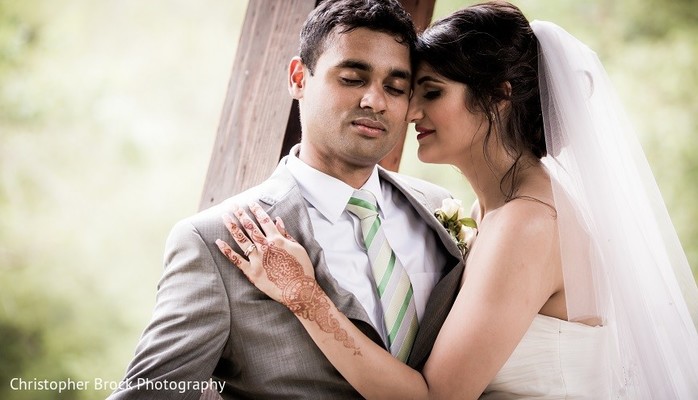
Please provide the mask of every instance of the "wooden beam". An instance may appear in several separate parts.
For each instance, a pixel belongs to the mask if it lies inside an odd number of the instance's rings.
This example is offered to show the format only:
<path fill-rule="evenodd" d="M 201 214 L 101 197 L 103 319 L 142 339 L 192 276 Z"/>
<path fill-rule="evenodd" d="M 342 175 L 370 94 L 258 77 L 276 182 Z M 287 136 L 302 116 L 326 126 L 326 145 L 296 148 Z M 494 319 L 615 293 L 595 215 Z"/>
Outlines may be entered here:
<path fill-rule="evenodd" d="M 285 0 L 281 1 L 249 0 L 223 109 L 200 204 L 200 209 L 207 208 L 238 192 L 250 187 L 268 177 L 278 162 L 285 136 L 293 100 L 287 92 L 287 67 L 290 60 L 297 52 L 299 31 L 308 14 L 315 6 L 315 0 Z"/>
<path fill-rule="evenodd" d="M 415 26 L 418 33 L 421 33 L 430 24 L 433 14 L 435 4 L 435 0 L 400 0 L 400 2 L 407 12 L 409 12 L 412 17 Z"/>
<path fill-rule="evenodd" d="M 287 92 L 287 67 L 290 60 L 297 53 L 299 32 L 306 17 L 316 5 L 316 0 L 249 0 L 247 11 L 240 38 L 223 109 L 199 208 L 204 209 L 216 204 L 230 196 L 261 182 L 271 174 L 281 157 L 287 154 L 290 148 L 300 141 L 300 127 L 297 103 Z M 423 30 L 431 21 L 435 0 L 400 0 L 404 7 L 412 16 L 418 30 Z M 398 171 L 403 149 L 407 124 L 405 124 L 401 139 L 397 145 L 379 164 L 392 171 Z"/>

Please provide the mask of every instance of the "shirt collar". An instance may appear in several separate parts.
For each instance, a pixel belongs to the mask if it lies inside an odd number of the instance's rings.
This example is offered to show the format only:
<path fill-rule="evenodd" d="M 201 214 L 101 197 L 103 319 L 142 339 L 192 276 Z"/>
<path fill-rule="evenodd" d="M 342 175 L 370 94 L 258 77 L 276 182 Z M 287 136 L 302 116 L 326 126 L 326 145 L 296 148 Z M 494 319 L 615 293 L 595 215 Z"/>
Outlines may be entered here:
<path fill-rule="evenodd" d="M 349 200 L 355 189 L 340 180 L 326 174 L 310 166 L 302 161 L 292 152 L 287 159 L 286 166 L 298 184 L 304 198 L 324 216 L 333 225 L 343 213 Z M 383 207 L 384 201 L 377 167 L 374 168 L 369 178 L 361 188 L 371 192 L 376 198 L 379 210 Z"/>

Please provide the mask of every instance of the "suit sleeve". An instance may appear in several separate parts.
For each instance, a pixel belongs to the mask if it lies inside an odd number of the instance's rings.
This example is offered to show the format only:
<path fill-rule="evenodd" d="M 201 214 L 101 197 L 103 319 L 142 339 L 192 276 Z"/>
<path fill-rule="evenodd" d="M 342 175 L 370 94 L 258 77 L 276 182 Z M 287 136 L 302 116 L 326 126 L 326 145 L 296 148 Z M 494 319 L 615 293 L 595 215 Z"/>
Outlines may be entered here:
<path fill-rule="evenodd" d="M 112 400 L 131 399 L 199 399 L 200 391 L 187 390 L 187 382 L 200 382 L 209 380 L 218 361 L 229 336 L 230 318 L 229 302 L 221 276 L 210 251 L 199 233 L 191 223 L 182 221 L 173 228 L 167 241 L 165 256 L 165 271 L 159 283 L 155 307 L 152 318 L 137 346 L 135 355 L 119 388 L 108 398 Z"/>

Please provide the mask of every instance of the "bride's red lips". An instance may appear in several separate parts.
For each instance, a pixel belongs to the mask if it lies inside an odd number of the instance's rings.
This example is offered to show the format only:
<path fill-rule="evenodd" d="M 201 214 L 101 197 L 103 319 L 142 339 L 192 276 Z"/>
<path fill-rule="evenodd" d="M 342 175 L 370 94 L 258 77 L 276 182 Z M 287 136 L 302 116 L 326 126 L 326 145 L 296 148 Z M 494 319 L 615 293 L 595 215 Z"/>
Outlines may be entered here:
<path fill-rule="evenodd" d="M 415 129 L 416 131 L 420 133 L 432 133 L 436 131 L 434 129 L 430 129 L 417 125 L 416 124 Z"/>
<path fill-rule="evenodd" d="M 417 139 L 418 141 L 436 132 L 434 129 L 430 129 L 420 126 L 416 125 L 418 126 L 415 126 L 415 130 L 418 132 Z"/>

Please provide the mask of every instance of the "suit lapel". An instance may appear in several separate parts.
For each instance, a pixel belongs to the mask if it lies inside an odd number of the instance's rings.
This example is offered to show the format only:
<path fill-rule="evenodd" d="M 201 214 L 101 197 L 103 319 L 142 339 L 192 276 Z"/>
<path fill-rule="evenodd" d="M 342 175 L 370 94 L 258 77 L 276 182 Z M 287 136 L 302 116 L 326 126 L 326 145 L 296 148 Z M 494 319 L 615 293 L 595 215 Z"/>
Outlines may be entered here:
<path fill-rule="evenodd" d="M 382 339 L 373 326 L 368 315 L 363 307 L 352 293 L 342 288 L 337 281 L 331 274 L 327 266 L 322 248 L 315 239 L 315 235 L 305 201 L 293 177 L 285 167 L 283 160 L 272 176 L 265 182 L 263 192 L 267 193 L 260 197 L 260 201 L 269 207 L 262 206 L 273 217 L 278 216 L 282 218 L 288 233 L 304 246 L 315 268 L 316 279 L 320 285 L 339 310 L 356 324 L 360 330 L 379 345 L 384 346 Z"/>
<path fill-rule="evenodd" d="M 295 181 L 282 160 L 273 175 L 260 186 L 261 194 L 259 198 L 265 209 L 272 217 L 277 216 L 282 218 L 289 234 L 305 247 L 315 268 L 316 279 L 339 310 L 355 323 L 360 330 L 380 346 L 386 346 L 373 326 L 365 310 L 353 294 L 340 287 L 328 269 L 322 248 L 316 240 L 304 199 Z M 445 251 L 451 255 L 444 270 L 445 275 L 435 287 L 428 301 L 413 348 L 407 364 L 418 369 L 422 368 L 430 352 L 436 337 L 452 305 L 459 288 L 464 265 L 459 251 L 454 241 L 433 215 L 434 206 L 430 204 L 424 194 L 401 182 L 379 167 L 381 178 L 392 184 L 403 194 L 429 227 L 437 234 Z"/>
<path fill-rule="evenodd" d="M 431 205 L 424 194 L 401 182 L 392 175 L 379 167 L 379 171 L 381 178 L 395 186 L 408 200 L 424 221 L 437 235 L 450 255 L 460 260 L 461 254 L 455 242 L 450 235 L 442 226 L 440 222 L 433 215 L 436 206 Z"/>

